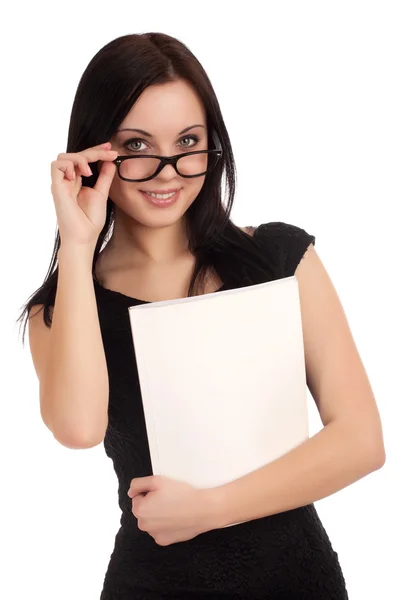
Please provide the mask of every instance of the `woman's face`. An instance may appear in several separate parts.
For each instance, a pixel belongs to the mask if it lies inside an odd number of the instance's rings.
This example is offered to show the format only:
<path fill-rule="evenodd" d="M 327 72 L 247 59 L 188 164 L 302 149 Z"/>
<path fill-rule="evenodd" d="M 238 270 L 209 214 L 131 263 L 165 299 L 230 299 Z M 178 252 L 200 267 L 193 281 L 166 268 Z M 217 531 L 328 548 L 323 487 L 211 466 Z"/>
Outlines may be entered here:
<path fill-rule="evenodd" d="M 196 150 L 208 149 L 206 115 L 202 104 L 192 87 L 183 79 L 175 82 L 154 85 L 146 88 L 111 139 L 112 149 L 117 151 L 120 156 L 151 155 L 169 156 Z M 118 208 L 127 216 L 145 226 L 155 228 L 168 226 L 181 219 L 201 190 L 206 175 L 192 178 L 180 177 L 172 165 L 166 165 L 155 178 L 142 182 L 131 182 L 123 181 L 116 172 L 110 188 L 109 195 Z M 180 189 L 179 196 L 172 206 L 160 207 L 151 204 L 140 190 L 159 193 L 170 189 Z M 124 130 L 136 128 L 147 132 L 151 137 L 140 132 Z M 179 133 L 185 129 L 185 133 Z"/>

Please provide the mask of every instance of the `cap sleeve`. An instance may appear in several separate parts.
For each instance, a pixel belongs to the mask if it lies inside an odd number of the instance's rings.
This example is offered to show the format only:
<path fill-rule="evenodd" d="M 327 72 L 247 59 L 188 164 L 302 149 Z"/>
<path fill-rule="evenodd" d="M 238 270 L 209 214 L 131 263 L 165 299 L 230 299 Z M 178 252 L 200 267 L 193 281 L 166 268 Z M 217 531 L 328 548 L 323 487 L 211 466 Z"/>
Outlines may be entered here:
<path fill-rule="evenodd" d="M 295 225 L 282 222 L 270 222 L 259 225 L 254 232 L 254 238 L 261 242 L 265 249 L 272 255 L 271 257 L 278 266 L 278 271 L 281 277 L 288 277 L 294 275 L 297 267 L 304 255 L 310 244 L 315 245 L 315 236 L 309 233 L 304 229 Z"/>

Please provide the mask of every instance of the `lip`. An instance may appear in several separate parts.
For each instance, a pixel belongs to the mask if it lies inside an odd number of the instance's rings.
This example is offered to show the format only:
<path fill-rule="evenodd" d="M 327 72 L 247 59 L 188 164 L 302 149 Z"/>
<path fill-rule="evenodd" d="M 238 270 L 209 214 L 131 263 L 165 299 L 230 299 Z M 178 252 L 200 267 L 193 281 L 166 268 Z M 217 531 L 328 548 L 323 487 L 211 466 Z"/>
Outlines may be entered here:
<path fill-rule="evenodd" d="M 162 190 L 140 190 L 140 191 L 144 192 L 160 194 L 166 194 L 174 192 L 176 192 L 181 188 L 170 188 L 172 189 Z"/>
<path fill-rule="evenodd" d="M 177 189 L 174 195 L 169 199 L 164 200 L 153 197 L 147 194 L 145 191 L 141 190 L 140 191 L 146 201 L 156 207 L 165 208 L 174 205 L 177 201 L 179 197 L 180 193 L 180 189 Z"/>

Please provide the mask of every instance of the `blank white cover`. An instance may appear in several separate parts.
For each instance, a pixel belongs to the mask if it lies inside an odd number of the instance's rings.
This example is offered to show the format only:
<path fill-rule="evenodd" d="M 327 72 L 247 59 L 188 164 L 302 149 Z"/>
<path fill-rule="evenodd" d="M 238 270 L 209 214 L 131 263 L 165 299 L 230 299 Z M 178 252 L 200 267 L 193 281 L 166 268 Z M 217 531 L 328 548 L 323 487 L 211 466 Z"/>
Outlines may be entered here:
<path fill-rule="evenodd" d="M 197 487 L 214 487 L 236 479 L 278 458 L 309 438 L 306 379 L 299 292 L 297 278 L 292 276 L 256 285 L 170 301 L 157 302 L 129 307 L 129 313 L 140 384 L 152 465 L 153 475 L 163 475 L 185 481 Z"/>

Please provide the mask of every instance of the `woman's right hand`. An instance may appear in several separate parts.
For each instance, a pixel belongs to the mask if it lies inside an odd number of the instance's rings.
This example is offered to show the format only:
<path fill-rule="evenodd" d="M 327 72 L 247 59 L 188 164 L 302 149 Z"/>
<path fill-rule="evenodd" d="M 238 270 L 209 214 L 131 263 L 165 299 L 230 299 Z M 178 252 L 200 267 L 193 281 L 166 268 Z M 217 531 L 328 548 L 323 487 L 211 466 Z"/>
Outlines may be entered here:
<path fill-rule="evenodd" d="M 116 171 L 116 166 L 113 162 L 119 153 L 109 150 L 111 144 L 107 143 L 75 153 L 61 153 L 51 164 L 51 175 L 52 179 L 51 190 L 54 200 L 61 242 L 67 244 L 95 246 L 106 219 L 107 200 L 111 184 Z M 96 182 L 93 188 L 82 186 L 82 176 L 90 176 L 89 163 L 102 161 L 101 168 Z"/>

